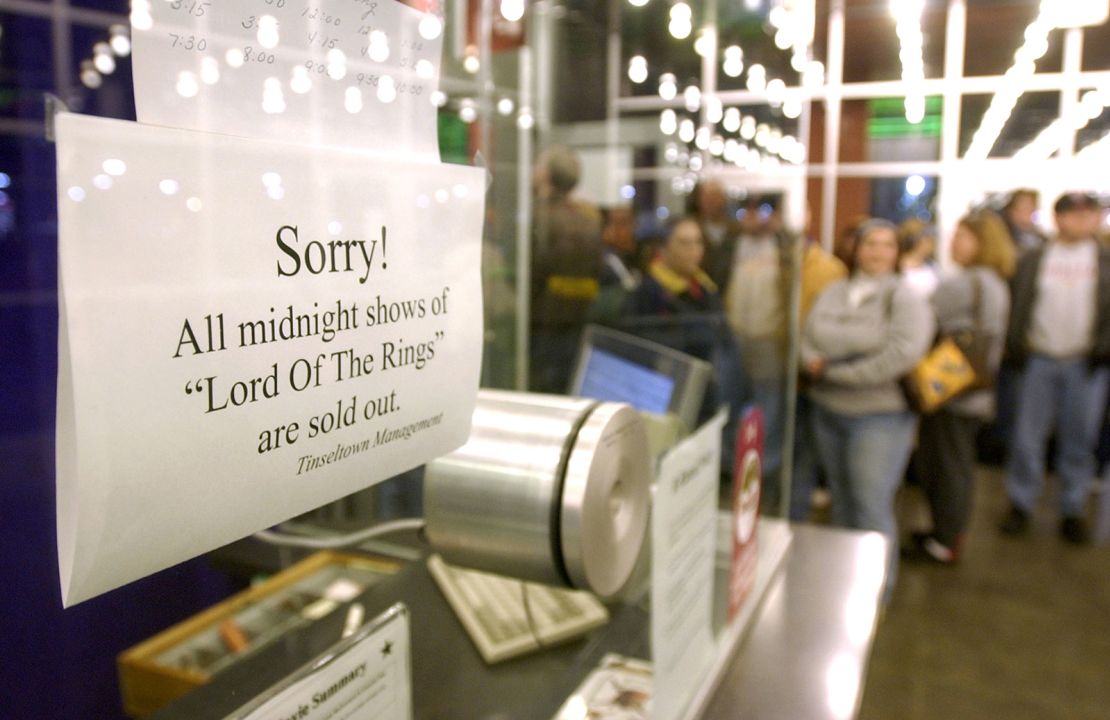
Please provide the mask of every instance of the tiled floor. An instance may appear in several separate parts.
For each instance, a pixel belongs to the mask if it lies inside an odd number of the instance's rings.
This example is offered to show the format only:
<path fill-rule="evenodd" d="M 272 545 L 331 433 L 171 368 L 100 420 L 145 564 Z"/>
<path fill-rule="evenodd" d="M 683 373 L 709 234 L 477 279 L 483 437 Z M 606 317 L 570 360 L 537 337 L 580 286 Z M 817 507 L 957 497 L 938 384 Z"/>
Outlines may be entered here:
<path fill-rule="evenodd" d="M 1007 507 L 1000 471 L 992 468 L 981 468 L 975 510 L 965 554 L 957 568 L 903 564 L 898 587 L 878 629 L 861 712 L 862 720 L 987 719 L 1023 720 L 1030 719 L 1107 720 L 1110 716 L 1110 544 L 1078 549 L 1064 544 L 1059 537 L 1055 506 L 1049 496 L 1043 502 L 1029 537 L 1018 539 L 1002 538 L 995 527 Z M 907 528 L 920 507 L 917 491 L 909 491 L 899 500 Z"/>

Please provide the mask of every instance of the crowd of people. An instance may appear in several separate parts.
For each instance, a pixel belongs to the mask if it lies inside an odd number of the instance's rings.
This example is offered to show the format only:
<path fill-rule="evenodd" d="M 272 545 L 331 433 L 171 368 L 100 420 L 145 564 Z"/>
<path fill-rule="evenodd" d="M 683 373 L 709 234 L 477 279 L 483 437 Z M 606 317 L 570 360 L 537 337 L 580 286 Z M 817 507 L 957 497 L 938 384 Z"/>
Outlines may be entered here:
<path fill-rule="evenodd" d="M 533 285 L 533 390 L 564 393 L 574 339 L 586 321 L 621 323 L 629 318 L 654 317 L 681 323 L 698 316 L 724 315 L 717 351 L 734 356 L 732 365 L 712 356 L 719 373 L 736 366 L 743 382 L 722 382 L 734 396 L 720 398 L 734 405 L 757 402 L 766 414 L 765 508 L 782 503 L 778 458 L 792 451 L 790 517 L 805 520 L 819 477 L 827 486 L 832 524 L 883 532 L 900 552 L 892 553 L 888 589 L 893 587 L 899 557 L 944 564 L 956 563 L 965 545 L 972 506 L 977 451 L 986 426 L 1006 441 L 1006 489 L 1011 506 L 998 527 L 1007 536 L 1027 533 L 1044 487 L 1048 441 L 1055 436 L 1053 466 L 1059 478 L 1059 533 L 1066 542 L 1085 545 L 1090 539 L 1085 515 L 1110 380 L 1110 244 L 1104 236 L 1106 211 L 1095 194 L 1072 191 L 1054 200 L 1052 236 L 1045 235 L 1034 220 L 1040 197 L 1034 189 L 1015 190 L 1000 209 L 984 207 L 964 215 L 944 244 L 927 224 L 913 218 L 899 226 L 879 218 L 863 218 L 839 236 L 831 254 L 817 243 L 783 232 L 777 207 L 751 198 L 734 211 L 721 184 L 702 181 L 690 196 L 687 215 L 673 220 L 655 242 L 637 242 L 630 210 L 611 212 L 609 220 L 571 199 L 578 168 L 570 151 L 552 148 L 541 161 L 538 177 L 548 177 L 554 193 L 537 188 L 540 218 L 549 231 L 535 233 Z M 974 383 L 939 406 L 922 413 L 907 393 L 904 380 L 945 338 L 959 338 L 978 361 Z M 895 497 L 909 469 L 925 491 L 933 525 L 902 536 L 895 519 Z M 793 448 L 784 448 L 785 398 L 791 307 L 801 316 Z M 936 257 L 938 245 L 947 248 L 950 261 L 942 273 Z M 800 295 L 795 296 L 794 267 L 800 276 Z"/>

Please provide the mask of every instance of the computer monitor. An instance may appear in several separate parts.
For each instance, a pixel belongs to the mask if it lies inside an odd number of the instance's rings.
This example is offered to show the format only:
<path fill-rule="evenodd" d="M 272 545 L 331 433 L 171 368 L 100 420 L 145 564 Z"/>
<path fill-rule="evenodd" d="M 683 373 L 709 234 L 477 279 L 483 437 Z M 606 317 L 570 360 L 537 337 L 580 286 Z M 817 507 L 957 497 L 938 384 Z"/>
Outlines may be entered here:
<path fill-rule="evenodd" d="M 687 428 L 696 428 L 708 384 L 712 375 L 712 366 L 707 362 L 656 343 L 608 328 L 591 325 L 585 329 L 570 387 L 570 395 L 609 401 L 625 402 L 642 411 L 658 414 L 673 414 L 685 423 Z"/>

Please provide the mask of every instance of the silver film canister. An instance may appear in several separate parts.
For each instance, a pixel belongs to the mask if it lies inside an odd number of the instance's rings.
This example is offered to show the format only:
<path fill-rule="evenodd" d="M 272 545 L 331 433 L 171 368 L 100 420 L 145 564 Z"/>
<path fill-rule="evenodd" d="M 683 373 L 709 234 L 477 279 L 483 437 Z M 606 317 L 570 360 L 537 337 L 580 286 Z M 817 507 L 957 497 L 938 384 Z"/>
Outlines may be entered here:
<path fill-rule="evenodd" d="M 604 597 L 619 592 L 631 572 L 646 532 L 651 479 L 646 434 L 637 412 L 627 405 L 563 397 L 482 390 L 476 406 L 470 438 L 464 447 L 427 465 L 425 476 L 425 516 L 430 544 L 450 563 L 528 580 L 589 590 Z"/>

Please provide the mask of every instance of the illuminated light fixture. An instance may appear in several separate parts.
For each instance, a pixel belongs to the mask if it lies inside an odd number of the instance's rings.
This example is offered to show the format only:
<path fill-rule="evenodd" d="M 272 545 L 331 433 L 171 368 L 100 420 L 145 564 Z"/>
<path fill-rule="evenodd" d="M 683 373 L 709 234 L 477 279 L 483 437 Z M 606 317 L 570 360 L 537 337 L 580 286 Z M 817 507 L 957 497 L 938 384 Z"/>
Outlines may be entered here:
<path fill-rule="evenodd" d="M 725 48 L 724 53 L 724 61 L 722 67 L 723 72 L 730 77 L 738 77 L 742 74 L 744 66 L 743 59 L 743 52 L 741 47 L 737 45 L 732 45 Z"/>
<path fill-rule="evenodd" d="M 153 19 L 151 13 L 151 5 L 150 0 L 133 0 L 130 16 L 130 20 L 133 28 L 144 31 L 149 30 L 153 27 Z"/>
<path fill-rule="evenodd" d="M 422 38 L 429 40 L 439 37 L 443 29 L 443 22 L 439 17 L 430 13 L 424 16 L 420 21 L 418 27 L 418 31 Z"/>
<path fill-rule="evenodd" d="M 771 9 L 768 16 L 768 20 L 772 27 L 777 29 L 785 26 L 789 19 L 789 12 L 783 5 L 777 5 Z"/>
<path fill-rule="evenodd" d="M 791 59 L 791 66 L 797 73 L 803 73 L 808 65 L 808 59 L 805 53 L 793 52 Z"/>
<path fill-rule="evenodd" d="M 390 49 L 387 35 L 383 31 L 375 30 L 369 34 L 369 41 L 367 49 L 367 54 L 372 61 L 380 63 L 386 62 L 390 55 Z"/>
<path fill-rule="evenodd" d="M 785 99 L 786 87 L 783 80 L 776 78 L 769 81 L 766 86 L 766 91 L 768 103 L 773 107 L 780 107 Z"/>
<path fill-rule="evenodd" d="M 925 191 L 927 184 L 925 178 L 920 175 L 911 175 L 905 182 L 905 193 L 911 197 L 917 198 Z"/>
<path fill-rule="evenodd" d="M 339 48 L 335 48 L 328 51 L 326 58 L 326 67 L 328 76 L 335 80 L 341 80 L 347 75 L 347 66 L 346 55 Z"/>
<path fill-rule="evenodd" d="M 529 108 L 521 108 L 520 112 L 517 119 L 517 125 L 520 130 L 528 130 L 532 128 L 535 122 L 533 114 Z"/>
<path fill-rule="evenodd" d="M 635 55 L 630 58 L 628 68 L 628 77 L 633 83 L 638 84 L 645 82 L 648 76 L 648 65 L 645 57 L 641 55 Z"/>
<path fill-rule="evenodd" d="M 447 95 L 443 91 L 435 90 L 430 95 L 430 101 L 432 105 L 438 108 L 445 106 L 447 102 Z"/>
<path fill-rule="evenodd" d="M 785 27 L 779 29 L 774 36 L 774 41 L 777 48 L 784 50 L 790 48 L 793 43 L 793 39 L 791 31 Z"/>
<path fill-rule="evenodd" d="M 503 97 L 497 102 L 497 110 L 500 115 L 507 116 L 511 114 L 515 108 L 515 103 L 511 98 Z"/>
<path fill-rule="evenodd" d="M 709 145 L 709 152 L 714 156 L 719 157 L 723 155 L 725 150 L 725 143 L 724 138 L 718 135 L 714 135 L 710 140 Z"/>
<path fill-rule="evenodd" d="M 747 88 L 754 93 L 760 93 L 764 92 L 767 86 L 766 69 L 760 64 L 754 64 L 749 67 L 747 75 Z"/>
<path fill-rule="evenodd" d="M 674 163 L 678 157 L 678 149 L 675 143 L 671 142 L 666 145 L 664 152 L 664 159 L 670 163 Z"/>
<path fill-rule="evenodd" d="M 686 143 L 692 142 L 695 138 L 696 133 L 695 129 L 695 125 L 693 121 L 687 118 L 682 120 L 679 125 L 678 134 L 680 140 Z"/>
<path fill-rule="evenodd" d="M 95 89 L 100 87 L 103 83 L 103 79 L 101 75 L 95 67 L 92 60 L 85 60 L 81 62 L 80 79 L 83 85 L 90 89 Z"/>
<path fill-rule="evenodd" d="M 377 97 L 380 102 L 388 104 L 392 102 L 397 96 L 396 84 L 393 78 L 388 75 L 382 75 L 379 80 L 377 91 Z"/>
<path fill-rule="evenodd" d="M 824 85 L 825 79 L 825 69 L 823 64 L 819 61 L 810 61 L 807 65 L 802 74 L 802 84 L 806 89 L 813 90 L 819 89 Z"/>
<path fill-rule="evenodd" d="M 629 0 L 629 4 L 635 7 L 642 7 L 648 4 L 649 0 Z"/>
<path fill-rule="evenodd" d="M 109 44 L 113 52 L 120 57 L 125 57 L 129 55 L 131 51 L 131 43 L 127 27 L 121 24 L 111 26 L 109 30 L 110 34 Z"/>
<path fill-rule="evenodd" d="M 739 131 L 741 124 L 741 114 L 738 108 L 734 107 L 730 107 L 724 113 L 722 125 L 726 131 L 734 133 Z"/>
<path fill-rule="evenodd" d="M 742 120 L 740 128 L 740 136 L 745 140 L 753 140 L 757 132 L 757 127 L 755 119 L 753 116 L 745 116 Z"/>
<path fill-rule="evenodd" d="M 660 97 L 665 100 L 673 100 L 677 95 L 677 81 L 675 75 L 671 73 L 665 73 L 660 76 L 658 91 Z"/>
<path fill-rule="evenodd" d="M 1015 62 L 1004 74 L 1002 86 L 995 93 L 964 157 L 970 160 L 986 159 L 1009 119 L 1018 100 L 1024 93 L 1027 82 L 1036 69 L 1035 61 L 1043 54 L 1043 48 L 1047 47 L 1047 37 L 1055 27 L 1050 8 L 1054 3 L 1050 0 L 1042 0 L 1038 17 L 1025 29 L 1023 45 L 1015 52 Z"/>
<path fill-rule="evenodd" d="M 472 99 L 461 99 L 458 113 L 460 120 L 467 124 L 473 123 L 477 118 L 477 109 L 475 103 Z"/>
<path fill-rule="evenodd" d="M 924 0 L 891 0 L 891 11 L 896 21 L 896 32 L 900 42 L 900 58 L 902 66 L 902 82 L 906 86 L 905 117 L 912 124 L 919 124 L 924 118 L 925 113 L 923 48 L 924 40 L 921 25 L 921 16 L 924 5 Z"/>
<path fill-rule="evenodd" d="M 667 135 L 673 135 L 677 130 L 678 125 L 677 116 L 674 110 L 670 109 L 664 109 L 660 116 L 660 131 Z"/>
<path fill-rule="evenodd" d="M 784 99 L 782 106 L 782 111 L 785 117 L 792 119 L 800 117 L 802 110 L 802 99 L 796 94 L 792 94 Z"/>
<path fill-rule="evenodd" d="M 503 18 L 510 22 L 518 22 L 523 18 L 525 11 L 525 4 L 524 0 L 501 0 L 500 7 L 500 12 Z"/>
<path fill-rule="evenodd" d="M 1058 28 L 1076 28 L 1100 25 L 1110 18 L 1110 0 L 1054 0 L 1056 1 L 1043 3 L 1042 7 L 1050 11 L 1050 19 Z"/>
<path fill-rule="evenodd" d="M 199 91 L 199 87 L 196 76 L 192 73 L 187 71 L 183 71 L 178 74 L 178 78 L 175 87 L 176 92 L 183 97 L 188 98 L 195 97 Z"/>
<path fill-rule="evenodd" d="M 685 107 L 689 112 L 695 112 L 700 108 L 701 100 L 701 91 L 696 85 L 690 85 L 683 92 Z"/>
<path fill-rule="evenodd" d="M 237 48 L 231 48 L 225 52 L 225 61 L 229 67 L 235 68 L 239 68 L 243 66 L 245 62 L 245 56 L 243 51 Z"/>
<path fill-rule="evenodd" d="M 352 86 L 345 89 L 344 106 L 347 112 L 351 114 L 357 114 L 361 112 L 364 106 L 361 90 L 357 87 Z"/>
<path fill-rule="evenodd" d="M 689 5 L 684 2 L 679 2 L 672 5 L 669 14 L 669 23 L 668 30 L 673 37 L 680 40 L 689 37 L 692 31 L 692 11 Z"/>
<path fill-rule="evenodd" d="M 416 71 L 418 76 L 424 79 L 428 79 L 432 78 L 435 72 L 435 67 L 428 59 L 419 59 L 416 64 Z"/>
<path fill-rule="evenodd" d="M 204 57 L 201 61 L 201 69 L 200 76 L 202 82 L 208 85 L 215 85 L 220 79 L 219 63 L 215 58 L 209 57 Z"/>
<path fill-rule="evenodd" d="M 698 128 L 696 133 L 694 135 L 694 146 L 699 150 L 709 150 L 709 128 Z"/>
<path fill-rule="evenodd" d="M 721 122 L 723 118 L 724 110 L 722 101 L 716 96 L 711 96 L 707 99 L 706 106 L 706 118 L 709 123 L 714 124 Z"/>
<path fill-rule="evenodd" d="M 263 15 L 259 20 L 257 36 L 258 41 L 264 48 L 271 49 L 276 48 L 280 41 L 279 27 L 277 19 L 273 16 L 269 15 Z"/>
<path fill-rule="evenodd" d="M 704 58 L 710 54 L 711 50 L 711 35 L 708 28 L 704 28 L 699 32 L 694 44 L 694 49 L 697 55 Z"/>
<path fill-rule="evenodd" d="M 693 154 L 689 159 L 688 166 L 690 170 L 696 173 L 701 171 L 704 166 L 704 160 L 700 154 Z M 686 188 L 687 192 L 692 191 L 693 187 L 687 183 Z"/>
<path fill-rule="evenodd" d="M 116 68 L 116 63 L 110 45 L 105 42 L 98 42 L 93 47 L 93 63 L 95 68 L 103 75 L 111 74 Z"/>
<path fill-rule="evenodd" d="M 468 48 L 463 63 L 464 70 L 470 74 L 477 74 L 480 69 L 480 62 L 474 48 Z"/>
<path fill-rule="evenodd" d="M 1032 141 L 1015 153 L 1014 159 L 1025 160 L 1046 160 L 1059 150 L 1072 134 L 1088 126 L 1091 121 L 1101 116 L 1106 107 L 1110 107 L 1110 88 L 1101 90 L 1092 90 L 1084 93 L 1080 102 L 1070 114 L 1056 119 L 1040 132 Z"/>

